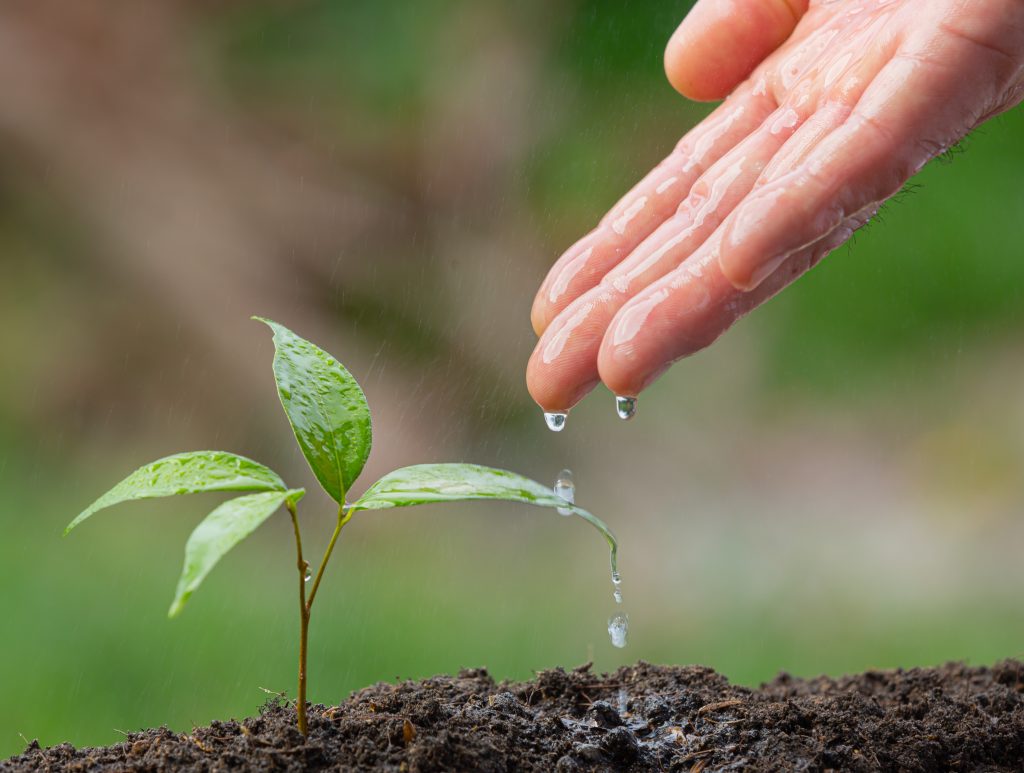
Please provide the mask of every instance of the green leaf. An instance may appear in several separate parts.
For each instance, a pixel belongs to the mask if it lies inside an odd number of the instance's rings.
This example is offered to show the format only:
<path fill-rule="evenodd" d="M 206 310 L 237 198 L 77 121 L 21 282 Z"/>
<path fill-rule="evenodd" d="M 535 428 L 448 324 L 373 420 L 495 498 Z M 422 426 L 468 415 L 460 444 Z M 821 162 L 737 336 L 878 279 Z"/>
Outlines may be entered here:
<path fill-rule="evenodd" d="M 306 493 L 301 489 L 266 492 L 247 495 L 224 502 L 209 514 L 191 534 L 186 544 L 184 564 L 174 599 L 168 613 L 168 617 L 174 617 L 181 612 L 185 603 L 220 559 L 232 548 L 256 529 L 286 501 L 296 502 Z"/>
<path fill-rule="evenodd" d="M 617 540 L 604 522 L 584 509 L 570 504 L 547 487 L 530 479 L 505 470 L 469 464 L 447 463 L 416 465 L 395 470 L 374 483 L 352 507 L 351 511 L 384 509 L 440 502 L 470 500 L 498 500 L 511 501 L 552 508 L 570 509 L 576 515 L 591 524 L 604 537 L 610 548 L 612 571 L 617 570 Z"/>
<path fill-rule="evenodd" d="M 178 454 L 162 458 L 140 468 L 131 474 L 98 499 L 71 522 L 64 531 L 65 535 L 82 522 L 100 510 L 127 501 L 211 491 L 284 491 L 287 487 L 278 475 L 266 467 L 254 461 L 231 453 L 216 451 L 199 451 Z"/>
<path fill-rule="evenodd" d="M 275 349 L 274 372 L 281 401 L 300 447 L 314 474 L 325 490 L 339 504 L 362 470 L 370 451 L 372 436 L 370 411 L 363 392 L 353 377 L 335 358 L 276 322 L 255 316 L 273 329 Z"/>

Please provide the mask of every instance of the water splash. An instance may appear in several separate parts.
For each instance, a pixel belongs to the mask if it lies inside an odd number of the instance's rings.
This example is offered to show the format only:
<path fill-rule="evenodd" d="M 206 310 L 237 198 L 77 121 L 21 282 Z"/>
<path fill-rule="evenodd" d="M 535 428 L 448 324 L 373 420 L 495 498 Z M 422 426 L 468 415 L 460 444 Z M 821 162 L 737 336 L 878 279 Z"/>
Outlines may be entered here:
<path fill-rule="evenodd" d="M 637 398 L 624 396 L 616 396 L 616 412 L 619 418 L 623 420 L 630 420 L 635 416 L 637 408 Z"/>
<path fill-rule="evenodd" d="M 565 500 L 570 504 L 575 504 L 575 487 L 572 471 L 568 469 L 564 469 L 559 472 L 553 487 L 553 493 Z M 569 516 L 573 514 L 573 509 L 558 507 L 557 512 L 564 516 Z"/>
<path fill-rule="evenodd" d="M 568 414 L 564 412 L 544 412 L 544 419 L 548 429 L 554 432 L 561 432 L 565 426 Z"/>
<path fill-rule="evenodd" d="M 617 648 L 624 648 L 627 644 L 629 622 L 628 615 L 622 613 L 618 613 L 611 618 L 608 623 L 608 631 L 612 644 Z"/>

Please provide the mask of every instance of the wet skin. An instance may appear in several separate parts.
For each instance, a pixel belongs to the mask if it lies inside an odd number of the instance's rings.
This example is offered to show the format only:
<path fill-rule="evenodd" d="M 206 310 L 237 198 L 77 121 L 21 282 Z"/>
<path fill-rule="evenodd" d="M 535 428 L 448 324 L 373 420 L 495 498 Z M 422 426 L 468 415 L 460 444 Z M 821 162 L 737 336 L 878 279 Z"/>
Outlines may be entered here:
<path fill-rule="evenodd" d="M 545 411 L 566 411 L 601 381 L 616 395 L 636 396 L 675 361 L 706 347 L 741 317 L 800 276 L 848 238 L 922 166 L 985 121 L 1024 99 L 1024 0 L 832 0 L 701 0 L 672 37 L 665 55 L 667 77 L 684 96 L 703 100 L 728 98 L 692 131 L 585 236 L 556 261 L 533 302 L 532 323 L 540 338 L 527 368 L 528 391 Z"/>

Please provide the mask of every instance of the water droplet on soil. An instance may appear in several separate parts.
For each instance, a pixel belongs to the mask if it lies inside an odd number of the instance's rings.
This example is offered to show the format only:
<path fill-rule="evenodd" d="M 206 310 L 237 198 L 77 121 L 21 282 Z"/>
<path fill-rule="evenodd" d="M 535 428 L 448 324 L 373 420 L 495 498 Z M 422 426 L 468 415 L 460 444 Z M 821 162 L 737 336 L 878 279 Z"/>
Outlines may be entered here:
<path fill-rule="evenodd" d="M 571 504 L 575 504 L 575 486 L 571 470 L 567 469 L 562 469 L 558 475 L 553 486 L 553 493 Z M 568 516 L 573 514 L 572 509 L 559 507 L 556 512 L 564 516 Z"/>
<path fill-rule="evenodd" d="M 620 613 L 612 617 L 608 623 L 608 632 L 613 646 L 620 648 L 624 648 L 627 643 L 629 621 L 628 620 L 628 615 Z"/>
<path fill-rule="evenodd" d="M 558 432 L 562 431 L 565 426 L 567 418 L 567 413 L 563 412 L 544 412 L 544 419 L 547 426 L 551 431 Z"/>
<path fill-rule="evenodd" d="M 635 416 L 637 407 L 637 398 L 633 397 L 620 396 L 616 396 L 616 412 L 619 418 L 623 420 L 630 420 Z"/>

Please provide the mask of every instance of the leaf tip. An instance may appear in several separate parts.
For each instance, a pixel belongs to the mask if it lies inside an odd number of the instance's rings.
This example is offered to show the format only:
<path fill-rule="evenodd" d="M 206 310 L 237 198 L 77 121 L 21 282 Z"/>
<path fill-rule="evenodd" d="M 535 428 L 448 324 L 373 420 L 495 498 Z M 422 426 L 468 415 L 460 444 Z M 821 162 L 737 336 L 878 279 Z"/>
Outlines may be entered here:
<path fill-rule="evenodd" d="M 253 315 L 249 318 L 253 321 L 261 322 L 272 328 L 272 330 L 279 326 L 279 323 L 275 322 L 275 321 L 265 317 L 257 315 Z"/>
<path fill-rule="evenodd" d="M 83 521 L 89 512 L 88 510 L 75 517 L 63 530 L 62 536 L 65 537 Z"/>
<path fill-rule="evenodd" d="M 173 619 L 179 616 L 183 610 L 186 603 L 191 596 L 194 588 L 189 588 L 187 584 L 181 583 L 177 590 L 173 601 L 168 610 L 167 615 L 168 619 Z"/>

